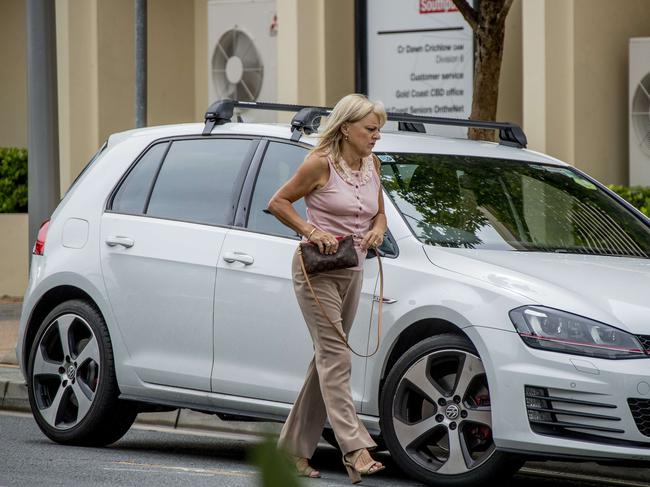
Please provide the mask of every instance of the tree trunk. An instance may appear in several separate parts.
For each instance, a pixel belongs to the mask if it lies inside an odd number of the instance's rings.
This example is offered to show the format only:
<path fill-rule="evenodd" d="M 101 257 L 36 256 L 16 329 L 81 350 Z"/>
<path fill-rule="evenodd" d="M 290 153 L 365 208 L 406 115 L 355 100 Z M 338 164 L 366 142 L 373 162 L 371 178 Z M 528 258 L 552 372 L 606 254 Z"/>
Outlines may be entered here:
<path fill-rule="evenodd" d="M 496 116 L 498 97 L 498 89 L 503 50 L 506 17 L 513 0 L 480 0 L 478 11 L 469 6 L 466 0 L 453 0 L 456 5 L 474 31 L 475 49 L 473 93 L 472 109 L 470 119 L 495 121 Z M 470 129 L 467 136 L 471 139 L 488 140 L 496 140 L 496 132 L 491 129 Z"/>

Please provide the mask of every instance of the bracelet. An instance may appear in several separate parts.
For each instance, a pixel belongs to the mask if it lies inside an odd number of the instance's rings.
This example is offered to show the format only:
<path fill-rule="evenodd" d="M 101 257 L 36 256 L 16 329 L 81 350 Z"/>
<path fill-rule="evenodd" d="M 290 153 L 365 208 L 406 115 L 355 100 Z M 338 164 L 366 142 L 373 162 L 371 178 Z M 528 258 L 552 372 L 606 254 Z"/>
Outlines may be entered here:
<path fill-rule="evenodd" d="M 311 240 L 310 239 L 312 235 L 317 229 L 315 226 L 311 231 L 307 237 L 307 240 Z"/>

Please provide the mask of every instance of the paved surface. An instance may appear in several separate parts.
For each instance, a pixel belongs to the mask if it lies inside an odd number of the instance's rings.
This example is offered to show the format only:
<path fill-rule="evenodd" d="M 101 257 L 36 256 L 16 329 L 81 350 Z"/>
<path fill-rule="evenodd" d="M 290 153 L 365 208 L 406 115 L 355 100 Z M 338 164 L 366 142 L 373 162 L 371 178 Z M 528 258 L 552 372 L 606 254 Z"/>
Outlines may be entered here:
<path fill-rule="evenodd" d="M 159 487 L 183 485 L 201 486 L 254 487 L 260 485 L 260 474 L 250 460 L 250 452 L 261 439 L 257 436 L 242 434 L 190 434 L 186 431 L 172 430 L 166 428 L 135 426 L 121 440 L 106 448 L 87 448 L 57 445 L 44 437 L 30 416 L 7 415 L 0 413 L 0 430 L 3 440 L 0 444 L 0 486 L 12 487 L 55 486 L 86 486 L 99 487 L 121 485 L 131 485 L 141 487 Z M 609 486 L 640 487 L 648 484 L 615 478 L 563 472 L 559 475 L 548 475 L 548 471 L 527 467 L 507 483 L 508 487 L 600 487 Z M 301 482 L 304 487 L 350 486 L 337 451 L 323 444 L 315 453 L 312 462 L 321 472 L 323 478 Z M 404 476 L 387 453 L 376 455 L 387 467 L 378 475 L 363 480 L 363 486 L 388 487 L 412 487 L 422 485 Z"/>
<path fill-rule="evenodd" d="M 0 298 L 0 410 L 29 412 L 30 408 L 24 379 L 16 363 L 15 348 L 21 304 Z M 223 421 L 215 416 L 182 409 L 164 413 L 141 413 L 136 420 L 136 427 L 161 427 L 179 431 L 193 431 L 205 434 L 247 434 L 259 437 L 266 433 L 278 433 L 281 425 L 277 423 L 261 422 L 243 422 Z M 609 485 L 644 486 L 650 487 L 650 470 L 638 468 L 606 467 L 593 463 L 529 462 L 522 470 L 522 474 L 540 477 L 573 479 L 579 485 L 589 485 L 595 481 L 605 482 Z M 0 452 L 7 446 L 0 442 Z M 0 432 L 0 438 L 6 438 L 5 432 Z"/>

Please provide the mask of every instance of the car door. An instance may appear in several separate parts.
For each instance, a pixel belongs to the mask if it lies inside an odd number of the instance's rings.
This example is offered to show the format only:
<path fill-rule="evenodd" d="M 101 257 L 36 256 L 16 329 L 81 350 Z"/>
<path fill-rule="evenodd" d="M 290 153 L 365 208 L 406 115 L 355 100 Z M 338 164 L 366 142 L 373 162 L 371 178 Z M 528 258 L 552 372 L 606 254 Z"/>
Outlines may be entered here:
<path fill-rule="evenodd" d="M 244 216 L 238 218 L 237 225 L 226 236 L 218 266 L 215 294 L 215 358 L 211 385 L 215 392 L 289 403 L 294 401 L 303 382 L 308 364 L 313 354 L 312 343 L 294 294 L 291 277 L 291 261 L 299 240 L 294 231 L 280 223 L 274 216 L 265 211 L 268 202 L 277 189 L 293 174 L 308 152 L 308 148 L 280 141 L 269 141 L 261 165 L 257 168 L 252 168 L 248 178 L 255 183 L 249 200 L 240 203 Z M 376 263 L 368 262 L 364 274 L 362 295 L 356 319 L 349 340 L 354 349 L 366 353 L 373 293 L 377 277 Z M 351 387 L 354 400 L 358 408 L 363 395 L 364 359 L 353 356 Z M 293 204 L 301 216 L 305 217 L 304 199 Z"/>
<path fill-rule="evenodd" d="M 154 384 L 209 391 L 213 354 L 213 302 L 217 260 L 224 237 L 230 227 L 246 168 L 258 141 L 248 138 L 203 138 L 168 141 L 153 145 L 133 166 L 114 194 L 102 219 L 101 230 L 101 265 L 109 299 L 129 354 L 129 363 L 142 381 Z"/>

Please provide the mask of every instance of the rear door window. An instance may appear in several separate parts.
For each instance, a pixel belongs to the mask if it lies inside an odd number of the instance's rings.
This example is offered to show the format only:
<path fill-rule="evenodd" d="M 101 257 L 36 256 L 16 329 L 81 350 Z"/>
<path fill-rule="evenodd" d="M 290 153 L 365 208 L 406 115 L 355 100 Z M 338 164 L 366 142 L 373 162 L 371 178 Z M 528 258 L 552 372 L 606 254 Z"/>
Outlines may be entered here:
<path fill-rule="evenodd" d="M 161 143 L 153 146 L 144 154 L 130 172 L 118 190 L 113 200 L 112 211 L 120 213 L 133 214 L 142 214 L 150 191 L 153 179 L 158 170 L 163 156 L 168 146 L 168 143 Z"/>
<path fill-rule="evenodd" d="M 258 141 L 249 139 L 212 139 L 182 140 L 155 144 L 137 161 L 115 193 L 110 207 L 111 211 L 124 214 L 143 215 L 208 224 L 231 224 L 233 208 L 239 196 L 239 182 L 244 172 L 244 163 L 249 161 Z"/>
<path fill-rule="evenodd" d="M 247 228 L 262 233 L 291 237 L 297 237 L 296 233 L 290 228 L 281 223 L 276 217 L 266 211 L 267 205 L 270 199 L 281 186 L 292 176 L 308 154 L 308 149 L 300 146 L 272 141 L 268 146 L 257 179 L 251 202 L 248 219 Z M 306 220 L 306 210 L 304 198 L 293 203 L 294 208 L 302 218 Z"/>

